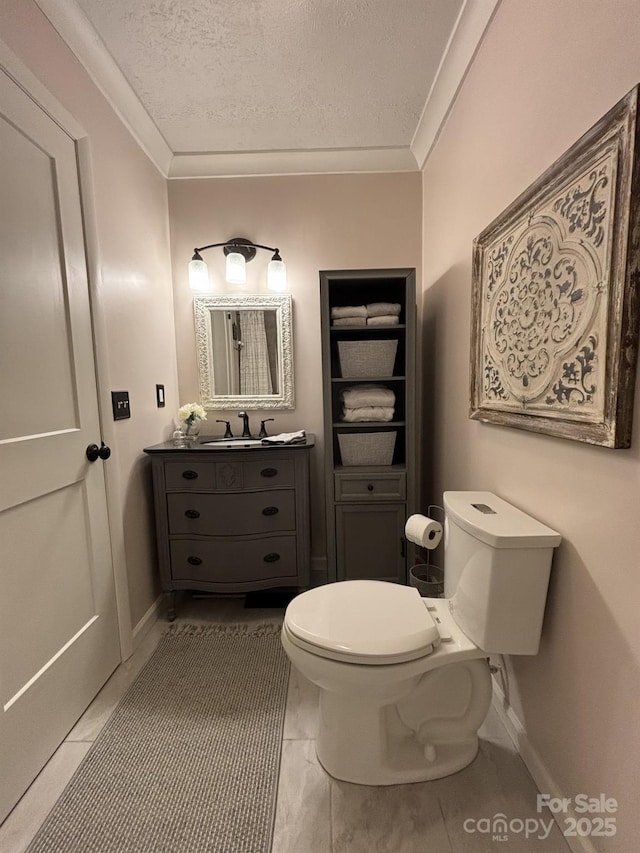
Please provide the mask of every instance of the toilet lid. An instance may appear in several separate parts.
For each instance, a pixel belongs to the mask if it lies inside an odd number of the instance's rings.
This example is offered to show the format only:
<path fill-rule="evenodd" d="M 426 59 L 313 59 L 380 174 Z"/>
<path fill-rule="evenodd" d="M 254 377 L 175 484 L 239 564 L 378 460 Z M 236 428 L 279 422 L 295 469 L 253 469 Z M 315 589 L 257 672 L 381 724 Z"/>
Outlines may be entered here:
<path fill-rule="evenodd" d="M 415 588 L 383 581 L 355 580 L 328 584 L 300 594 L 288 605 L 285 616 L 285 625 L 291 636 L 319 649 L 318 653 L 344 660 L 353 657 L 378 662 L 399 662 L 415 659 L 430 653 L 440 640 L 436 624 Z"/>

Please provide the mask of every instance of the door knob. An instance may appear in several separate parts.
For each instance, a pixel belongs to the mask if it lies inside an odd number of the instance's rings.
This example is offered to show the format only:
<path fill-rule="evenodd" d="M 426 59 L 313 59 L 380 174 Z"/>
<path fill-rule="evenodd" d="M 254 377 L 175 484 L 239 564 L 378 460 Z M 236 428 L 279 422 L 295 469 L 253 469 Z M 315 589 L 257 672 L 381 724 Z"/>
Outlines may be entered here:
<path fill-rule="evenodd" d="M 102 440 L 100 447 L 96 444 L 90 444 L 86 449 L 86 456 L 89 461 L 93 463 L 99 458 L 106 461 L 111 455 L 111 450 Z"/>

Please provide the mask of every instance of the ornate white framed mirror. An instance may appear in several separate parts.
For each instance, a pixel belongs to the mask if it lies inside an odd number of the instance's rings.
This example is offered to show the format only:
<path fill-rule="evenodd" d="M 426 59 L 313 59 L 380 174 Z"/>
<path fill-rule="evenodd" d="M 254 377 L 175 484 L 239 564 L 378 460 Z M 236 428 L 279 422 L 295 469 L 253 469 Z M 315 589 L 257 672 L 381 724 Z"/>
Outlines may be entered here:
<path fill-rule="evenodd" d="M 194 296 L 195 326 L 200 398 L 203 407 L 208 410 L 241 408 L 248 409 L 294 409 L 292 306 L 290 295 L 232 295 Z"/>

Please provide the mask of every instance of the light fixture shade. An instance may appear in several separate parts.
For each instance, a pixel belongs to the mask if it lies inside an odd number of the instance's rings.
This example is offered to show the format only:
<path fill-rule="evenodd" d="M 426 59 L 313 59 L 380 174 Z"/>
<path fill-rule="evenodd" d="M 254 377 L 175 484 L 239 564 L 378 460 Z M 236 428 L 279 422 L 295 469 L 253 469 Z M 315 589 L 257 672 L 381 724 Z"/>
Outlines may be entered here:
<path fill-rule="evenodd" d="M 287 291 L 287 281 L 286 268 L 285 263 L 279 259 L 277 260 L 272 260 L 269 262 L 267 274 L 267 286 L 269 290 L 279 292 Z"/>
<path fill-rule="evenodd" d="M 197 291 L 206 291 L 211 289 L 209 278 L 207 264 L 201 259 L 192 259 L 189 264 L 189 285 L 192 290 Z"/>
<path fill-rule="evenodd" d="M 243 255 L 236 252 L 229 252 L 226 257 L 226 282 L 233 284 L 246 284 L 246 263 Z"/>

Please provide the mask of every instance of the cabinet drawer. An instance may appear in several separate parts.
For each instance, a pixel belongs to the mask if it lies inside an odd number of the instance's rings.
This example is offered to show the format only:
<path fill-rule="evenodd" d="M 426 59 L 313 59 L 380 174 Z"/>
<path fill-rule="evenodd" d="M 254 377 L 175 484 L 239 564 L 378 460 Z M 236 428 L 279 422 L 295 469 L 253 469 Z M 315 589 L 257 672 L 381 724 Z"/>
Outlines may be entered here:
<path fill-rule="evenodd" d="M 295 529 L 295 492 L 290 489 L 275 489 L 270 491 L 242 492 L 228 494 L 176 493 L 167 495 L 169 534 L 220 535 L 232 536 L 249 534 L 260 534 Z"/>
<path fill-rule="evenodd" d="M 295 479 L 294 462 L 290 459 L 270 459 L 264 457 L 260 460 L 243 462 L 244 488 L 267 488 L 283 486 L 295 486 Z"/>
<path fill-rule="evenodd" d="M 172 576 L 175 580 L 212 583 L 239 583 L 296 576 L 296 536 L 276 536 L 252 539 L 196 540 L 173 540 L 170 544 Z"/>
<path fill-rule="evenodd" d="M 406 472 L 402 471 L 369 474 L 364 473 L 338 473 L 334 474 L 335 482 L 335 500 L 339 502 L 352 501 L 375 501 L 404 500 L 406 496 Z"/>
<path fill-rule="evenodd" d="M 269 488 L 295 485 L 295 472 L 293 460 L 287 459 L 270 459 L 263 456 L 261 460 L 241 461 L 237 459 L 206 462 L 165 462 L 165 480 L 167 490 L 209 491 L 213 490 L 226 491 L 256 488 Z"/>
<path fill-rule="evenodd" d="M 185 461 L 175 462 L 166 462 L 164 466 L 166 489 L 212 490 L 216 488 L 215 464 L 204 462 L 190 462 L 187 458 Z"/>

